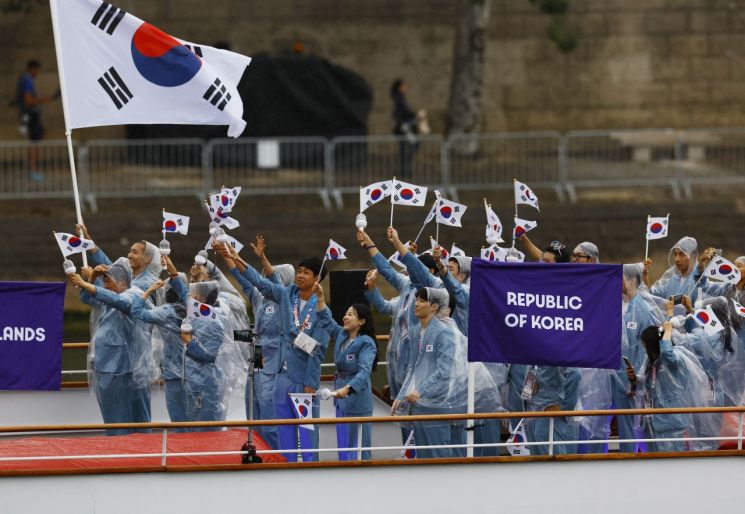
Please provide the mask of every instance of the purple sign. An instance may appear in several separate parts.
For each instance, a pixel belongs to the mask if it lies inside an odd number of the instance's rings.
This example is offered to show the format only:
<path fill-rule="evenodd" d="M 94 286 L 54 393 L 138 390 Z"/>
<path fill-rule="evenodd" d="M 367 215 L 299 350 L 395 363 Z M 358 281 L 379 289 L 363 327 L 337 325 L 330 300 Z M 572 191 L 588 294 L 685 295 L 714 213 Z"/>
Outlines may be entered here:
<path fill-rule="evenodd" d="M 468 358 L 473 361 L 539 365 L 617 369 L 621 366 L 622 301 L 622 267 L 618 265 L 513 263 L 501 263 L 474 259 L 472 265 L 470 297 Z"/>
<path fill-rule="evenodd" d="M 59 390 L 61 381 L 61 369 L 65 283 L 21 282 L 0 282 L 0 367 L 0 390 Z"/>

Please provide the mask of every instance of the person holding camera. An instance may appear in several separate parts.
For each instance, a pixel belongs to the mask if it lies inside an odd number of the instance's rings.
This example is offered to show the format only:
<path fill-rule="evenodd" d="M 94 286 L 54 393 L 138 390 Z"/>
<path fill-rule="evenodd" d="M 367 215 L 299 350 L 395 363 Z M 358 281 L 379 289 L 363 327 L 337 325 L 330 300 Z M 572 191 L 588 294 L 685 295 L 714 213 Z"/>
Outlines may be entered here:
<path fill-rule="evenodd" d="M 369 307 L 362 303 L 355 303 L 349 307 L 343 318 L 343 325 L 339 326 L 331 317 L 325 306 L 325 299 L 323 288 L 318 283 L 316 291 L 318 299 L 319 322 L 335 341 L 334 358 L 336 369 L 333 394 L 337 417 L 368 417 L 372 415 L 373 402 L 372 395 L 371 374 L 377 363 L 377 350 L 372 315 Z M 337 442 L 339 448 L 355 448 L 361 440 L 362 447 L 371 447 L 371 424 L 336 424 Z M 339 450 L 339 460 L 356 460 L 357 452 Z M 367 450 L 362 452 L 362 460 L 371 459 L 371 452 Z M 359 434 L 362 430 L 361 439 Z"/>

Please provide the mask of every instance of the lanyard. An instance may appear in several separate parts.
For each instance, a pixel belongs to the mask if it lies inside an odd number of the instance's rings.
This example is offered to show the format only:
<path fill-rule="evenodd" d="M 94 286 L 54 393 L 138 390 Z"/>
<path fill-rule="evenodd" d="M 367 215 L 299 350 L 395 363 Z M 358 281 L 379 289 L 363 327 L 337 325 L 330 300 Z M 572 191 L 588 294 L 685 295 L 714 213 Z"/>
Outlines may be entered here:
<path fill-rule="evenodd" d="M 316 307 L 316 296 L 314 295 L 307 301 L 305 306 L 302 311 L 307 313 L 301 325 L 299 318 L 302 313 L 299 310 L 300 298 L 298 293 L 294 300 L 293 307 L 294 325 L 301 332 L 311 327 L 310 320 L 313 311 Z"/>

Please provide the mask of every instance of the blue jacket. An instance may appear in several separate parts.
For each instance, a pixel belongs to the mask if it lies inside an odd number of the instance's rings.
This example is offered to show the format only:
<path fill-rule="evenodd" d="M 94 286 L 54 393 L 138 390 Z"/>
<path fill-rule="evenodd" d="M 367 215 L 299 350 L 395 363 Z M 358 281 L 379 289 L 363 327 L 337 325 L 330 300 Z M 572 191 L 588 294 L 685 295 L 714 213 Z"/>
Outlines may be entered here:
<path fill-rule="evenodd" d="M 335 375 L 334 388 L 339 389 L 348 385 L 355 391 L 345 398 L 335 399 L 335 404 L 344 414 L 359 415 L 368 415 L 372 413 L 373 403 L 371 381 L 372 368 L 377 350 L 376 344 L 370 336 L 360 335 L 350 341 L 348 333 L 332 319 L 326 310 L 319 314 L 319 321 L 326 329 L 331 337 L 335 339 L 334 358 L 337 371 Z"/>
<path fill-rule="evenodd" d="M 192 326 L 192 341 L 187 345 L 186 352 L 185 380 L 196 386 L 201 386 L 205 388 L 218 386 L 222 374 L 215 363 L 224 339 L 224 325 L 219 321 L 203 318 L 196 318 L 191 320 Z"/>
<path fill-rule="evenodd" d="M 534 394 L 529 402 L 528 409 L 532 411 L 542 411 L 553 405 L 559 405 L 562 410 L 573 410 L 577 402 L 579 395 L 579 385 L 581 376 L 580 371 L 576 368 L 555 367 L 547 366 L 538 366 L 536 370 L 536 382 L 538 385 L 538 391 Z"/>
<path fill-rule="evenodd" d="M 258 342 L 262 347 L 263 373 L 273 375 L 277 373 L 281 366 L 280 350 L 282 338 L 280 308 L 277 303 L 264 297 L 254 285 L 241 283 L 244 293 L 248 296 L 254 312 L 255 325 L 254 330 L 258 338 Z M 279 285 L 279 279 L 275 273 L 266 278 Z"/>
<path fill-rule="evenodd" d="M 461 284 L 458 280 L 454 278 L 450 272 L 447 272 L 445 276 L 441 278 L 442 282 L 450 297 L 455 299 L 456 306 L 454 311 L 451 316 L 460 330 L 464 335 L 468 335 L 469 310 L 470 292 L 470 288 Z"/>
<path fill-rule="evenodd" d="M 655 363 L 644 370 L 642 394 L 645 399 L 644 405 L 653 408 L 665 408 L 686 407 L 684 399 L 688 380 L 687 369 L 683 359 L 675 350 L 670 340 L 664 338 L 660 343 L 660 356 Z M 651 423 L 655 432 L 662 433 L 680 430 L 686 428 L 690 419 L 689 415 L 683 414 L 651 415 Z M 652 372 L 656 367 L 656 373 Z"/>
<path fill-rule="evenodd" d="M 242 275 L 238 269 L 234 268 L 231 272 L 244 289 L 251 285 L 255 286 L 263 296 L 279 305 L 279 318 L 281 338 L 280 357 L 283 366 L 279 372 L 286 372 L 292 382 L 317 389 L 320 382 L 320 366 L 325 355 L 329 340 L 329 335 L 317 322 L 317 314 L 315 306 L 315 295 L 311 296 L 304 309 L 300 313 L 299 300 L 299 290 L 296 285 L 284 286 L 262 277 L 252 266 L 248 266 Z M 319 343 L 311 355 L 293 345 L 293 341 L 298 336 L 300 327 L 307 320 L 307 327 L 304 332 Z M 299 310 L 297 324 L 294 315 L 294 306 Z"/>

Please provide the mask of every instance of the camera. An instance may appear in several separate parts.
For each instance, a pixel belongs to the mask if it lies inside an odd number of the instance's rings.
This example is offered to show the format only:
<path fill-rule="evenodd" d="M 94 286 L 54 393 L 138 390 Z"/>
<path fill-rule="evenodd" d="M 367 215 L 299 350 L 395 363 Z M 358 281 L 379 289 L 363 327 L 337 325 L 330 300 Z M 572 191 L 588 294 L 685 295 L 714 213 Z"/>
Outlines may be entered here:
<path fill-rule="evenodd" d="M 683 294 L 679 294 L 670 297 L 670 300 L 672 300 L 674 305 L 676 305 L 681 304 L 683 296 L 685 296 Z"/>
<path fill-rule="evenodd" d="M 262 348 L 261 345 L 257 344 L 257 337 L 252 328 L 244 330 L 234 330 L 233 338 L 237 342 L 241 342 L 248 343 L 247 348 L 248 352 L 247 359 L 250 363 L 252 361 L 255 369 L 263 369 L 262 359 L 263 360 Z"/>

